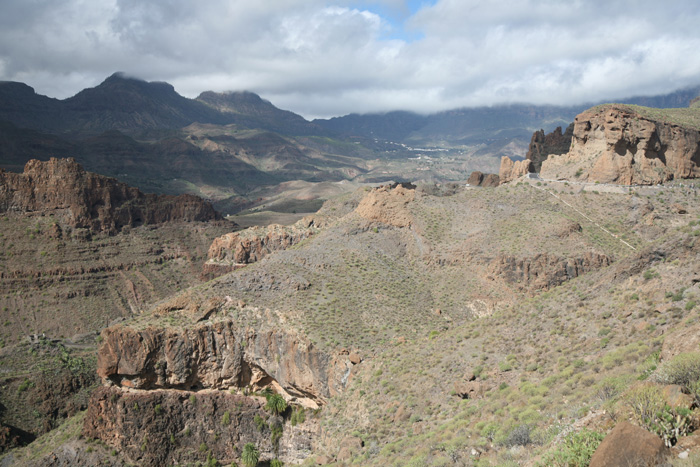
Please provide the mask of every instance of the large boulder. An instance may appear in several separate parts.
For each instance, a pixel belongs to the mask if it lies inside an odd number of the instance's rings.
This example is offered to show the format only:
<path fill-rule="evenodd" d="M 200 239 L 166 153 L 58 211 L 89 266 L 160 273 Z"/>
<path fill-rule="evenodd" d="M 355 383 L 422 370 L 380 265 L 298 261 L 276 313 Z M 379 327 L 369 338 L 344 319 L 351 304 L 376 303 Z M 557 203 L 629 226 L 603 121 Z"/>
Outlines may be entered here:
<path fill-rule="evenodd" d="M 590 467 L 617 467 L 640 466 L 654 466 L 659 464 L 669 453 L 662 440 L 655 435 L 644 429 L 623 421 L 616 425 L 612 431 L 606 436 L 591 458 Z"/>

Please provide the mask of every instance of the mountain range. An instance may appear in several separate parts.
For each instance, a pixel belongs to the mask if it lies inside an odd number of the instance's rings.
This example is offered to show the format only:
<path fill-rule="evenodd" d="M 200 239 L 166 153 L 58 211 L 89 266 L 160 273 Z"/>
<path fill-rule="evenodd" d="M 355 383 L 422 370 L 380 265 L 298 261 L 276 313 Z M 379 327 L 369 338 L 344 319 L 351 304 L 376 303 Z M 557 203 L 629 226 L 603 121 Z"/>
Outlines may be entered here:
<path fill-rule="evenodd" d="M 270 198 L 280 184 L 293 181 L 374 183 L 406 178 L 433 181 L 466 180 L 471 171 L 497 172 L 501 155 L 523 158 L 533 131 L 568 125 L 585 106 L 564 107 L 517 104 L 502 106 L 457 109 L 428 115 L 399 111 L 382 114 L 352 115 L 311 122 L 294 113 L 280 109 L 252 92 L 201 93 L 195 100 L 180 96 L 169 83 L 145 82 L 116 72 L 99 85 L 62 100 L 39 95 L 25 83 L 0 82 L 0 167 L 19 172 L 30 158 L 47 160 L 51 157 L 73 157 L 89 171 L 119 178 L 147 192 L 172 194 L 191 193 L 214 201 L 219 209 L 232 213 L 248 207 L 270 205 Z M 627 103 L 684 108 L 700 91 L 700 86 L 663 96 L 628 99 Z M 429 158 L 420 156 L 430 149 Z"/>

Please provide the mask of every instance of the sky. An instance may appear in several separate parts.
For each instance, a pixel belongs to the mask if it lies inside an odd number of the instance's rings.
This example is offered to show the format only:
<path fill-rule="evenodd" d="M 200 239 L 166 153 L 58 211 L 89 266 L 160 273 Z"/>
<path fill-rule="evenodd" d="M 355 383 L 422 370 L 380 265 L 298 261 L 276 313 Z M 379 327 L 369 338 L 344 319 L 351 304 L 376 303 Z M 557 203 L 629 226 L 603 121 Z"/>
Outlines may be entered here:
<path fill-rule="evenodd" d="M 428 113 L 459 107 L 520 103 L 568 105 L 666 93 L 700 83 L 700 2 L 694 0 L 338 0 L 98 0 L 0 0 L 0 79 L 24 82 L 41 94 L 63 99 L 100 82 L 117 71 L 149 81 L 167 81 L 183 96 L 194 97 L 204 91 L 254 91 L 277 106 L 310 118 L 398 110 Z"/>

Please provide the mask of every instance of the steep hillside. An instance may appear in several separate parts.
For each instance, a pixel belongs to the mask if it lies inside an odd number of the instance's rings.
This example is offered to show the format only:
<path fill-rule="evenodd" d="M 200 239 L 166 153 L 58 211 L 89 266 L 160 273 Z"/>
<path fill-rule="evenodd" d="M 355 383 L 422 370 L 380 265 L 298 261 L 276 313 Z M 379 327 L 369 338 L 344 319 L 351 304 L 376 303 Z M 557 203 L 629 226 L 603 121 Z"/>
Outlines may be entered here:
<path fill-rule="evenodd" d="M 189 195 L 167 196 L 145 195 L 121 182 L 84 171 L 75 161 L 52 159 L 48 162 L 30 161 L 22 174 L 0 172 L 0 339 L 0 451 L 26 443 L 61 423 L 64 418 L 86 408 L 89 395 L 97 383 L 95 354 L 97 333 L 110 323 L 138 314 L 173 293 L 199 283 L 202 266 L 212 240 L 236 226 L 221 219 L 208 202 Z"/>

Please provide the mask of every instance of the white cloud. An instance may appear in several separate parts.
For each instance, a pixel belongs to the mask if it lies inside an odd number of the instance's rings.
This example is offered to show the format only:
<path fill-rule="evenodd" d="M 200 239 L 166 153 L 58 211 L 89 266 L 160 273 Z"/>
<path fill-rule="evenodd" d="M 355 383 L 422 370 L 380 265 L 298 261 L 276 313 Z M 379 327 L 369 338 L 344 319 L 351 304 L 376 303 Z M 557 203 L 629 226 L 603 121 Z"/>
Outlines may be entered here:
<path fill-rule="evenodd" d="M 683 86 L 700 83 L 700 62 L 694 59 L 700 43 L 700 9 L 693 0 L 586 1 L 530 0 L 519 1 L 445 0 L 425 2 L 412 17 L 406 0 L 267 0 L 261 3 L 244 0 L 212 0 L 196 4 L 185 0 L 146 2 L 139 0 L 4 0 L 0 20 L 0 79 L 24 81 L 44 94 L 64 98 L 88 86 L 96 85 L 116 70 L 149 79 L 171 82 L 180 93 L 192 97 L 205 90 L 253 90 L 277 105 L 310 117 L 399 109 L 427 112 L 462 106 L 517 102 L 565 104 L 626 97 L 634 94 L 668 92 Z M 403 29 L 422 34 L 416 41 L 397 39 Z"/>

